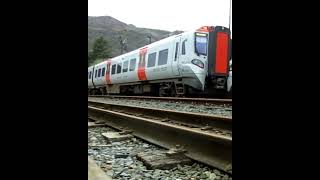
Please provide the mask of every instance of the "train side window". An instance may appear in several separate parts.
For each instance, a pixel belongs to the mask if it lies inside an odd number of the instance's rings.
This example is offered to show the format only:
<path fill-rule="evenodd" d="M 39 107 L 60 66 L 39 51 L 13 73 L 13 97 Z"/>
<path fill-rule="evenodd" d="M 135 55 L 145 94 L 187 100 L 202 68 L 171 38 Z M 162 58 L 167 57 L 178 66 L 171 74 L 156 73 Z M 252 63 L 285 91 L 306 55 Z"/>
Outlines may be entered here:
<path fill-rule="evenodd" d="M 134 71 L 135 69 L 136 63 L 136 59 L 131 59 L 130 62 L 130 66 L 129 71 Z"/>
<path fill-rule="evenodd" d="M 98 77 L 102 76 L 101 75 L 101 69 L 99 69 L 98 72 Z"/>
<path fill-rule="evenodd" d="M 97 70 L 95 70 L 95 79 L 97 76 Z"/>
<path fill-rule="evenodd" d="M 167 64 L 168 53 L 168 49 L 164 49 L 166 50 L 161 50 L 159 53 L 158 61 L 158 65 L 162 65 Z"/>
<path fill-rule="evenodd" d="M 91 79 L 92 71 L 90 71 L 89 74 L 89 79 Z"/>
<path fill-rule="evenodd" d="M 89 71 L 88 74 L 88 79 L 90 79 L 89 76 Z"/>
<path fill-rule="evenodd" d="M 123 64 L 123 73 L 128 71 L 128 67 L 129 61 L 125 61 Z"/>
<path fill-rule="evenodd" d="M 120 63 L 118 64 L 117 65 L 117 74 L 121 73 L 121 63 Z"/>
<path fill-rule="evenodd" d="M 176 43 L 175 53 L 175 57 L 174 61 L 178 60 L 177 59 L 178 54 L 179 42 Z"/>
<path fill-rule="evenodd" d="M 104 76 L 105 74 L 105 67 L 103 67 L 102 70 L 102 75 L 100 76 Z"/>
<path fill-rule="evenodd" d="M 187 40 L 188 39 L 185 39 L 182 44 L 182 55 L 185 55 L 186 53 L 185 44 Z"/>
<path fill-rule="evenodd" d="M 155 66 L 156 56 L 156 52 L 149 54 L 148 57 L 148 62 L 147 67 L 151 67 Z"/>
<path fill-rule="evenodd" d="M 115 74 L 116 68 L 116 64 L 112 65 L 112 72 L 111 73 L 112 75 Z"/>

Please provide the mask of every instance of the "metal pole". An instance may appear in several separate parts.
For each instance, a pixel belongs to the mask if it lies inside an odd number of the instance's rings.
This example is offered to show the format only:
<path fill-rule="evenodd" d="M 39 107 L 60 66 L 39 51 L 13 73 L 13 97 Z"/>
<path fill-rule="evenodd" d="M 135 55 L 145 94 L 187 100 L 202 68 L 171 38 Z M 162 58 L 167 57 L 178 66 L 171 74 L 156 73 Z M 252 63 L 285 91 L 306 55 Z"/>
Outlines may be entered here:
<path fill-rule="evenodd" d="M 231 8 L 232 0 L 230 0 L 229 14 L 229 28 L 230 30 L 231 18 Z"/>
<path fill-rule="evenodd" d="M 123 54 L 123 45 L 122 36 L 119 37 L 120 42 L 121 54 Z"/>
<path fill-rule="evenodd" d="M 148 36 L 149 42 L 150 45 L 151 43 L 151 36 Z"/>

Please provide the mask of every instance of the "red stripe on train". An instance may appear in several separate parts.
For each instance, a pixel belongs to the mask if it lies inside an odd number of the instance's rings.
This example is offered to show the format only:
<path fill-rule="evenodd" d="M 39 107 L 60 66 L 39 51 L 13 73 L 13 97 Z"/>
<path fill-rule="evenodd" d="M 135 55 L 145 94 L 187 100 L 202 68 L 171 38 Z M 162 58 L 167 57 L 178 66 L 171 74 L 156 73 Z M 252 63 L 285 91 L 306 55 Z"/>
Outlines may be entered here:
<path fill-rule="evenodd" d="M 220 73 L 225 74 L 223 73 L 228 73 L 228 62 L 229 64 L 228 57 L 228 45 L 229 47 L 228 40 L 229 38 L 227 33 L 222 32 L 218 32 L 217 35 L 216 55 L 216 60 L 215 71 L 216 73 Z"/>
<path fill-rule="evenodd" d="M 147 80 L 147 78 L 145 70 L 146 59 L 147 47 L 140 49 L 139 53 L 139 57 L 138 72 L 138 76 L 139 80 Z"/>
<path fill-rule="evenodd" d="M 107 62 L 107 66 L 106 70 L 107 68 L 106 73 L 106 80 L 107 84 L 111 84 L 110 73 L 111 59 L 108 59 Z"/>

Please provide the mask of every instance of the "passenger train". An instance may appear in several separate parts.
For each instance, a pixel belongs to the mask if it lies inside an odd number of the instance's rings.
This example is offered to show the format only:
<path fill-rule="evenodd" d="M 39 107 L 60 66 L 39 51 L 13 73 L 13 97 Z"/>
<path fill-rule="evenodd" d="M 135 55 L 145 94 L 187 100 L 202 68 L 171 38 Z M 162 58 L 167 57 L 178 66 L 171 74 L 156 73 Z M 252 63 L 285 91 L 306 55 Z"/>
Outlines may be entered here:
<path fill-rule="evenodd" d="M 166 38 L 150 44 L 138 49 L 104 61 L 88 68 L 88 94 L 131 94 L 149 94 L 161 96 L 208 95 L 217 94 L 228 94 L 231 88 L 227 85 L 230 73 L 229 69 L 231 57 L 231 46 L 230 31 L 228 28 L 220 26 L 204 26 L 194 31 L 186 32 Z"/>

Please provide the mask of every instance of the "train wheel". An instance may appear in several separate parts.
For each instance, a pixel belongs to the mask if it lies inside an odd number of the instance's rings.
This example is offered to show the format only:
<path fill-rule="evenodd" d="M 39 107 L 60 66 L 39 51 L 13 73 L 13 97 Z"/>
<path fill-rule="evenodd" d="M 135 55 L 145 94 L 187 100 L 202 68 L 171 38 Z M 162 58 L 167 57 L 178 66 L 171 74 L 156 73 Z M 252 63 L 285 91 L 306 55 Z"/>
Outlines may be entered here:
<path fill-rule="evenodd" d="M 107 92 L 106 87 L 102 87 L 104 88 L 101 88 L 101 91 L 102 95 L 107 95 Z"/>
<path fill-rule="evenodd" d="M 164 84 L 160 84 L 159 91 L 159 96 L 161 97 L 165 97 L 171 94 L 167 92 L 170 90 L 170 85 L 166 83 L 162 83 Z"/>
<path fill-rule="evenodd" d="M 164 89 L 160 87 L 159 90 L 159 97 L 165 97 L 166 95 L 165 90 Z"/>
<path fill-rule="evenodd" d="M 181 94 L 177 94 L 176 89 L 174 88 L 172 88 L 170 94 L 171 97 L 180 97 L 183 95 Z"/>

